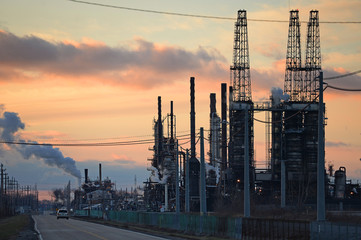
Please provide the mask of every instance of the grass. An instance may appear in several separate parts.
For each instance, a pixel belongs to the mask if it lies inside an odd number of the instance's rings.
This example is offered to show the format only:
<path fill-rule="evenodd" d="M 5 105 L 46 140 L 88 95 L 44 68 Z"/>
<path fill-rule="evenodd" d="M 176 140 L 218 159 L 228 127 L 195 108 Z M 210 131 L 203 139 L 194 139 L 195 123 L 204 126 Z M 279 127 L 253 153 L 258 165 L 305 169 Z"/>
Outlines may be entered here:
<path fill-rule="evenodd" d="M 29 224 L 30 224 L 30 220 L 28 215 L 18 215 L 16 216 L 0 219 L 0 239 L 5 239 L 3 240 L 11 239 L 15 239 L 18 234 L 22 230 Z"/>

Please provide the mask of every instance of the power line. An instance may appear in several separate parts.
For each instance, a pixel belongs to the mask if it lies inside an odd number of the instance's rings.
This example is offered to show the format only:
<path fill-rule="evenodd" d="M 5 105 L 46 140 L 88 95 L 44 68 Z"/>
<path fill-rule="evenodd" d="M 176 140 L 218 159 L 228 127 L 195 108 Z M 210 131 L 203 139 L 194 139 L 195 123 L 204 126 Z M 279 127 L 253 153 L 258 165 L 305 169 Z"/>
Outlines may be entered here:
<path fill-rule="evenodd" d="M 119 9 L 131 11 L 143 12 L 156 14 L 169 15 L 184 17 L 202 18 L 206 19 L 223 20 L 229 20 L 234 21 L 238 19 L 231 17 L 214 16 L 210 15 L 189 14 L 185 13 L 172 12 L 164 11 L 153 10 L 147 9 L 135 8 L 120 6 L 105 4 L 85 1 L 75 0 L 69 0 L 69 1 L 77 3 L 90 5 L 103 7 Z M 251 18 L 246 20 L 249 21 L 260 22 L 281 23 L 287 23 L 290 21 L 286 20 L 282 20 L 262 19 L 254 19 Z M 321 21 L 318 23 L 333 24 L 361 24 L 361 21 Z M 299 21 L 302 23 L 307 23 L 307 21 Z"/>
<path fill-rule="evenodd" d="M 133 138 L 150 137 L 155 136 L 152 134 L 147 134 L 147 135 L 129 136 L 116 137 L 102 138 L 93 138 L 75 139 L 53 139 L 50 141 L 55 142 L 75 142 L 94 141 L 99 141 L 114 140 L 129 139 Z M 40 140 L 40 141 L 45 139 L 41 137 L 33 137 L 33 139 Z M 177 137 L 181 137 L 188 136 L 191 134 L 184 134 L 180 135 L 177 135 Z M 180 133 L 189 132 L 189 130 L 186 130 L 182 131 L 177 131 L 177 133 Z"/>
<path fill-rule="evenodd" d="M 143 140 L 123 141 L 107 142 L 85 143 L 40 143 L 33 141 L 26 141 L 22 140 L 16 141 L 0 141 L 0 143 L 4 144 L 15 145 L 39 146 L 58 147 L 99 147 L 120 146 L 128 146 L 146 144 L 150 144 L 154 143 L 154 139 L 141 139 Z M 180 140 L 187 140 L 190 138 L 189 135 L 182 135 L 184 136 L 176 139 Z"/>
<path fill-rule="evenodd" d="M 315 102 L 315 101 L 319 96 L 318 94 L 313 100 L 308 103 L 305 107 L 288 117 L 280 120 L 271 122 L 267 121 L 265 121 L 254 118 L 253 119 L 258 122 L 268 124 L 274 123 L 278 123 L 286 121 L 294 117 L 305 110 L 308 107 L 313 103 Z M 325 91 L 327 87 L 329 87 L 328 85 L 322 90 Z"/>
<path fill-rule="evenodd" d="M 324 78 L 324 80 L 330 80 L 342 78 L 354 75 L 360 73 L 361 73 L 361 70 L 356 70 L 358 71 L 351 72 L 346 74 L 340 75 L 329 77 Z"/>
<path fill-rule="evenodd" d="M 357 91 L 361 91 L 361 89 L 354 89 L 344 88 L 336 87 L 331 85 L 327 85 L 328 87 L 336 90 L 345 91 L 352 91 L 350 92 Z"/>
<path fill-rule="evenodd" d="M 91 2 L 74 0 L 70 0 L 68 1 L 84 4 L 98 6 L 112 8 L 120 9 L 125 10 L 143 12 L 152 13 L 156 14 L 171 15 L 186 17 L 203 18 L 213 19 L 224 20 L 232 20 L 232 21 L 236 20 L 235 18 L 227 17 L 210 16 L 206 15 L 187 14 L 183 13 L 171 12 L 162 11 L 152 10 L 146 9 L 134 8 L 119 6 L 104 4 Z"/>

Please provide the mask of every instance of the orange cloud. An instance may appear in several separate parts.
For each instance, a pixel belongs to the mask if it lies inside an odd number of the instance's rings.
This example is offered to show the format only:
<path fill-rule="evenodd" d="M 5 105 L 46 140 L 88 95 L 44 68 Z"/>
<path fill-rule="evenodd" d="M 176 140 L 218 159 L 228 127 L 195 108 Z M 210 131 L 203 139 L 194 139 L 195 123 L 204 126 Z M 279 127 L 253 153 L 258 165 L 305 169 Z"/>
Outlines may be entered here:
<path fill-rule="evenodd" d="M 164 84 L 168 85 L 180 80 L 184 73 L 196 72 L 208 80 L 212 80 L 228 74 L 228 67 L 225 67 L 225 58 L 215 49 L 200 47 L 192 52 L 178 47 L 160 45 L 140 39 L 136 40 L 136 46 L 132 48 L 126 46 L 114 48 L 90 39 L 83 39 L 82 43 L 69 40 L 61 42 L 50 42 L 35 36 L 29 36 L 19 37 L 8 32 L 0 32 L 0 62 L 2 66 L 0 70 L 0 81 L 8 81 L 10 76 L 14 81 L 21 78 L 34 81 L 44 80 L 49 77 L 53 79 L 57 77 L 65 81 L 76 77 L 77 81 L 88 80 L 101 81 L 108 84 L 124 85 L 140 88 L 144 87 L 149 88 Z"/>

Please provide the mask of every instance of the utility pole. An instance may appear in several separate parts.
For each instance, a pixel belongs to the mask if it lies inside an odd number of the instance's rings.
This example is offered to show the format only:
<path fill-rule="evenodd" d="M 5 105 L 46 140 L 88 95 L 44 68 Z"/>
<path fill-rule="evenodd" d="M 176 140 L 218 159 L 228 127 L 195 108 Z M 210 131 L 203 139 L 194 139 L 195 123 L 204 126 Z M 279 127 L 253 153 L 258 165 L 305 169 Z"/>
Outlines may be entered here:
<path fill-rule="evenodd" d="M 285 208 L 286 204 L 286 173 L 285 160 L 281 159 L 281 208 Z"/>
<path fill-rule="evenodd" d="M 190 201 L 189 182 L 190 178 L 189 177 L 190 170 L 189 172 L 189 149 L 186 149 L 186 159 L 185 176 L 185 212 L 189 213 L 190 211 Z"/>
<path fill-rule="evenodd" d="M 1 164 L 1 193 L 0 191 L 1 195 L 1 198 L 3 196 L 4 182 L 4 173 L 5 169 L 3 168 L 3 164 Z"/>
<path fill-rule="evenodd" d="M 318 155 L 317 178 L 317 221 L 325 221 L 325 177 L 324 168 L 325 164 L 324 153 L 324 114 L 323 91 L 323 73 L 321 70 L 319 77 L 319 99 L 318 130 Z"/>
<path fill-rule="evenodd" d="M 205 165 L 204 146 L 204 132 L 203 128 L 200 128 L 200 210 L 201 214 L 206 214 L 207 210 L 206 201 L 206 187 L 205 174 L 206 176 L 205 169 Z"/>
<path fill-rule="evenodd" d="M 176 187 L 176 214 L 178 215 L 180 212 L 180 204 L 179 187 L 179 155 L 178 148 L 179 148 L 178 144 L 178 140 L 177 139 L 176 146 Z"/>

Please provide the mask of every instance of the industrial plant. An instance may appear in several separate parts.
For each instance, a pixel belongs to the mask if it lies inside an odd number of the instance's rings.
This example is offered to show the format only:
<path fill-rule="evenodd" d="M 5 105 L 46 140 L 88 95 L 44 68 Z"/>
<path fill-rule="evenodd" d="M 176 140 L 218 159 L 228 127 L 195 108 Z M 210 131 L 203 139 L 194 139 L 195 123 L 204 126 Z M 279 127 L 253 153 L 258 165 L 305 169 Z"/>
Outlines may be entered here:
<path fill-rule="evenodd" d="M 301 30 L 298 10 L 290 11 L 284 86 L 284 90 L 273 88 L 269 101 L 253 102 L 252 97 L 247 22 L 247 12 L 239 9 L 234 29 L 233 61 L 230 67 L 231 85 L 227 90 L 227 83 L 221 83 L 221 115 L 216 112 L 216 93 L 210 93 L 210 108 L 208 136 L 203 136 L 203 128 L 196 132 L 195 121 L 195 79 L 190 77 L 190 150 L 178 145 L 179 141 L 187 135 L 177 136 L 175 116 L 172 101 L 170 113 L 162 116 L 162 106 L 161 97 L 158 97 L 158 114 L 153 124 L 154 136 L 153 157 L 148 159 L 151 163 L 149 179 L 144 183 L 144 200 L 148 211 L 185 211 L 202 212 L 202 207 L 206 206 L 206 211 L 215 211 L 223 205 L 229 205 L 236 196 L 245 193 L 244 203 L 249 205 L 250 199 L 258 203 L 270 203 L 284 207 L 289 206 L 300 207 L 311 206 L 316 207 L 318 174 L 323 178 L 324 185 L 319 192 L 324 192 L 327 208 L 359 207 L 356 201 L 361 199 L 360 185 L 346 180 L 346 169 L 341 166 L 335 172 L 332 165 L 326 170 L 317 168 L 319 156 L 324 159 L 324 126 L 326 125 L 325 106 L 319 94 L 324 90 L 322 82 L 321 51 L 319 21 L 319 11 L 311 10 L 307 27 L 305 59 L 303 64 L 301 57 Z M 254 143 L 254 121 L 264 123 L 266 133 L 266 168 L 258 169 L 255 164 Z M 202 164 L 201 158 L 205 158 L 201 145 L 199 154 L 196 154 L 196 142 L 202 143 L 204 139 L 209 141 L 208 163 Z M 265 112 L 266 121 L 255 119 L 254 112 Z M 245 216 L 249 214 L 245 206 Z"/>
<path fill-rule="evenodd" d="M 102 178 L 101 164 L 99 164 L 99 178 L 91 180 L 88 176 L 88 169 L 84 170 L 85 180 L 80 189 L 75 192 L 72 207 L 83 210 L 100 210 L 104 213 L 108 210 L 146 211 L 153 212 L 222 212 L 227 208 L 235 209 L 240 206 L 238 213 L 243 213 L 246 218 L 251 214 L 251 204 L 301 209 L 360 209 L 361 189 L 359 184 L 347 180 L 346 168 L 340 165 L 335 172 L 333 165 L 329 165 L 326 171 L 324 160 L 326 113 L 323 101 L 323 74 L 321 64 L 321 51 L 319 21 L 319 11 L 311 10 L 307 27 L 305 61 L 301 59 L 301 42 L 299 10 L 290 11 L 284 84 L 284 89 L 272 88 L 268 101 L 256 102 L 252 100 L 252 96 L 247 23 L 247 12 L 239 9 L 234 28 L 233 61 L 230 67 L 230 86 L 221 82 L 220 113 L 217 112 L 217 100 L 216 93 L 210 93 L 209 124 L 206 128 L 196 128 L 195 89 L 196 79 L 190 76 L 190 133 L 177 134 L 176 114 L 171 100 L 169 112 L 162 109 L 162 96 L 157 99 L 157 114 L 153 121 L 153 143 L 149 150 L 152 156 L 147 160 L 149 176 L 143 183 L 142 187 L 138 186 L 135 179 L 134 188 L 118 191 L 109 178 Z M 257 168 L 255 156 L 255 137 L 254 130 L 256 121 L 262 123 L 265 129 L 266 161 L 263 168 Z M 265 113 L 265 119 L 261 120 L 254 117 L 257 112 Z M 324 218 L 324 212 L 320 212 L 320 219 Z"/>

